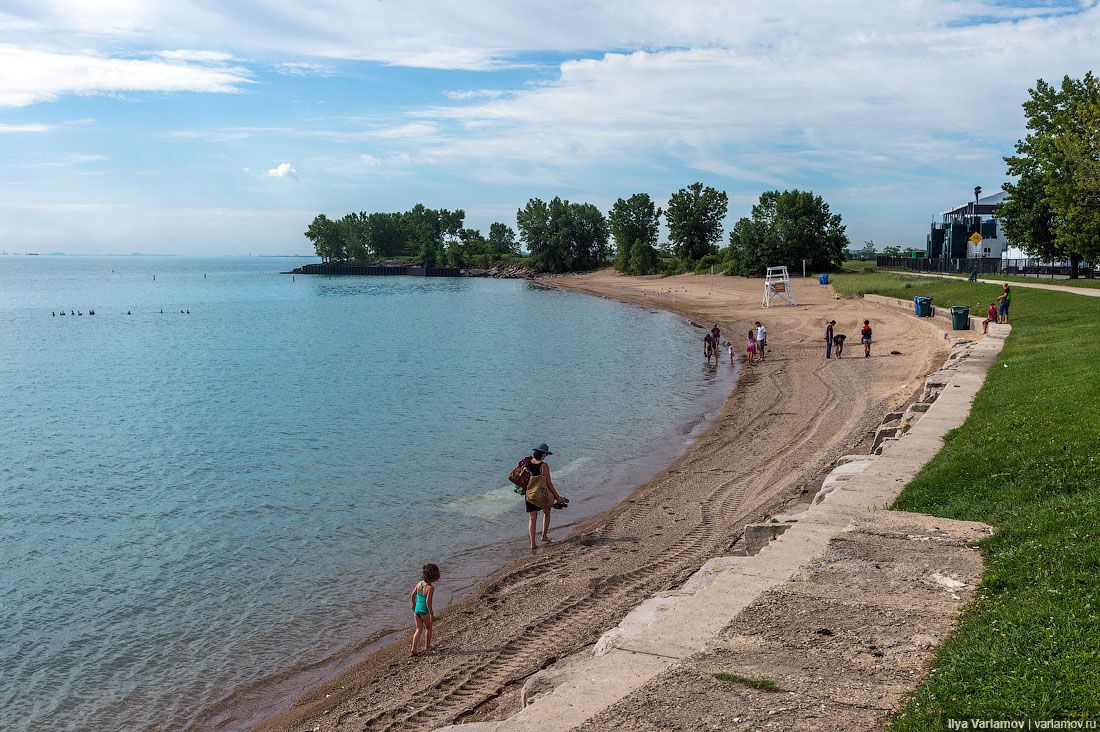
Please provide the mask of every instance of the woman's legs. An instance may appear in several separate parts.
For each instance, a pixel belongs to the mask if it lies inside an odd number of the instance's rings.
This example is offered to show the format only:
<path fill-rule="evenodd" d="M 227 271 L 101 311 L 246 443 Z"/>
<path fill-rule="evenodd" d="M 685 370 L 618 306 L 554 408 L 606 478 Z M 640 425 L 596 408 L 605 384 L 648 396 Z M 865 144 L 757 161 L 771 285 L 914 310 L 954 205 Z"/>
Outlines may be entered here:
<path fill-rule="evenodd" d="M 533 550 L 537 548 L 535 534 L 536 536 L 536 528 L 537 512 L 531 511 L 533 512 L 528 512 L 530 548 Z"/>
<path fill-rule="evenodd" d="M 551 540 L 549 534 L 551 515 L 551 510 L 547 509 L 544 512 L 542 536 L 541 537 L 544 542 Z M 531 514 L 533 519 L 535 514 Z"/>
<path fill-rule="evenodd" d="M 416 655 L 417 649 L 423 626 L 423 619 L 418 615 L 414 614 L 415 624 L 415 629 L 412 638 L 411 655 Z M 429 637 L 429 645 L 430 643 L 430 635 Z"/>

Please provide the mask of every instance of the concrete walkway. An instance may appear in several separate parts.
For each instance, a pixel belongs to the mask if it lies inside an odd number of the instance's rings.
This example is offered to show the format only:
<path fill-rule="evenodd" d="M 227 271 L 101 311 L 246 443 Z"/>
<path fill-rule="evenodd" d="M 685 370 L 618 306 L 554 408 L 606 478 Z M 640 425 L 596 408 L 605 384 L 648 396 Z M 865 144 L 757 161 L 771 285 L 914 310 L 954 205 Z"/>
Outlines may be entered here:
<path fill-rule="evenodd" d="M 1008 280 L 1010 286 L 1034 289 L 1039 289 L 1063 292 L 1090 297 L 1100 297 L 1100 288 L 1086 288 L 1057 285 L 1038 282 L 1033 283 Z M 907 276 L 934 277 L 954 280 L 967 281 L 963 278 L 955 276 L 936 273 L 899 271 L 899 273 Z M 975 280 L 980 283 L 996 285 L 1003 285 L 1006 280 L 982 279 Z"/>
<path fill-rule="evenodd" d="M 845 476 L 805 513 L 777 519 L 775 538 L 755 555 L 713 558 L 682 587 L 647 600 L 598 642 L 591 652 L 567 658 L 530 678 L 522 693 L 524 708 L 507 719 L 443 728 L 463 732 L 700 729 L 869 729 L 881 726 L 888 715 L 919 682 L 936 647 L 946 638 L 981 577 L 981 557 L 972 544 L 992 532 L 988 526 L 885 510 L 905 486 L 942 447 L 944 433 L 960 426 L 1011 328 L 1003 326 L 978 342 L 958 341 L 945 367 L 927 378 L 919 418 L 871 459 L 861 455 L 862 470 L 837 467 Z M 782 692 L 713 676 L 720 672 L 771 682 Z"/>

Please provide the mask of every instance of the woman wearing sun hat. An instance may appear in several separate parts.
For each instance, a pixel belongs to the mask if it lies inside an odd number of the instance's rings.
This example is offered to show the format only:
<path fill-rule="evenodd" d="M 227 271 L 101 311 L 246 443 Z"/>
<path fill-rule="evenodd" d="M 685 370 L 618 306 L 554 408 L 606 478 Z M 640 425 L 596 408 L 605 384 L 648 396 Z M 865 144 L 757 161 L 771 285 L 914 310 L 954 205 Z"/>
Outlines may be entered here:
<path fill-rule="evenodd" d="M 532 455 L 526 460 L 526 469 L 531 475 L 524 495 L 527 514 L 530 544 L 532 551 L 537 548 L 535 537 L 537 513 L 542 511 L 544 515 L 541 539 L 545 544 L 553 541 L 549 535 L 551 511 L 554 505 L 566 503 L 555 489 L 551 478 L 549 465 L 545 461 L 545 457 L 553 454 L 545 442 L 532 449 Z"/>

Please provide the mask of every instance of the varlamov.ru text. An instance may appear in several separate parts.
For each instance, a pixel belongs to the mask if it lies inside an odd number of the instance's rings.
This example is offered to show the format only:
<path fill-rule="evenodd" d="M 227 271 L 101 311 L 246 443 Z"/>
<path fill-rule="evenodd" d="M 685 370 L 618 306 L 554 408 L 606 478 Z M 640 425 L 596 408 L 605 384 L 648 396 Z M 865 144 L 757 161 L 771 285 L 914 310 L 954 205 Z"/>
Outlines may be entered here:
<path fill-rule="evenodd" d="M 1064 720 L 1048 719 L 1044 720 L 1026 719 L 1022 720 L 982 719 L 968 718 L 970 719 L 946 719 L 946 730 L 1091 730 L 1100 729 L 1100 723 L 1096 720 Z"/>

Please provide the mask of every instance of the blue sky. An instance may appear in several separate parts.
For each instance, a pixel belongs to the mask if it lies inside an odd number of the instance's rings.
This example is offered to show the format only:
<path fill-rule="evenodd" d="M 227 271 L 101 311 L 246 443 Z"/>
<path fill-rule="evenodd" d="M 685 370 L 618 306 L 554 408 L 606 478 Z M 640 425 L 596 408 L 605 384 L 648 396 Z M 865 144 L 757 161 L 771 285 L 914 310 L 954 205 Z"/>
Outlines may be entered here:
<path fill-rule="evenodd" d="M 515 211 L 533 196 L 590 201 L 607 210 L 616 198 L 644 190 L 662 202 L 675 190 L 698 180 L 730 193 L 730 223 L 748 212 L 762 190 L 795 187 L 817 191 L 844 217 L 853 242 L 921 244 L 932 214 L 966 199 L 975 184 L 992 193 L 1005 178 L 1002 158 L 1024 132 L 1021 104 L 1034 80 L 1083 75 L 1099 57 L 1100 7 L 1096 1 L 1067 3 L 906 0 L 899 2 L 657 2 L 650 0 L 537 3 L 344 1 L 316 3 L 236 2 L 125 0 L 0 0 L 0 251 L 216 254 L 309 253 L 302 233 L 315 213 L 407 209 L 416 203 L 467 210 L 467 224 L 484 229 L 498 219 L 514 225 Z"/>

